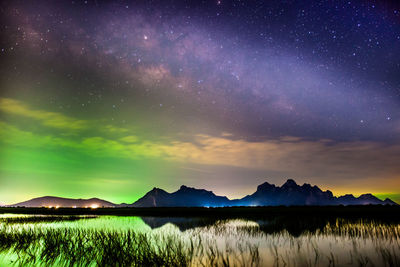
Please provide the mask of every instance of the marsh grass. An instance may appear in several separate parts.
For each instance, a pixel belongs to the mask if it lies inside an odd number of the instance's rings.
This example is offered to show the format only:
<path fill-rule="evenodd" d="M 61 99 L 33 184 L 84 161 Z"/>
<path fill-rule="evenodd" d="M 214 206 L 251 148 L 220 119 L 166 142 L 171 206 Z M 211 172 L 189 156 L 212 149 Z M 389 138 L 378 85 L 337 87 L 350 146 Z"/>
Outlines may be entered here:
<path fill-rule="evenodd" d="M 320 220 L 316 220 L 314 225 L 310 222 L 285 222 L 284 226 L 289 229 L 282 228 L 281 219 L 255 223 L 249 220 L 218 220 L 197 225 L 180 227 L 188 230 L 182 232 L 175 227 L 175 231 L 169 231 L 170 228 L 161 228 L 157 231 L 140 232 L 134 229 L 89 229 L 75 225 L 68 227 L 59 225 L 60 219 L 48 217 L 46 221 L 24 217 L 18 221 L 14 216 L 13 220 L 1 220 L 0 227 L 0 252 L 16 255 L 14 265 L 25 266 L 29 265 L 54 266 L 391 266 L 400 266 L 400 224 L 386 224 L 369 220 L 347 220 L 341 219 L 325 221 L 324 226 Z M 58 227 L 51 227 L 52 222 L 56 222 Z M 73 221 L 77 218 L 62 217 Z"/>
<path fill-rule="evenodd" d="M 93 230 L 74 228 L 43 228 L 35 226 L 31 227 L 19 228 L 14 225 L 3 224 L 0 228 L 0 252 L 11 252 L 17 255 L 16 264 L 21 266 L 30 265 L 43 265 L 88 266 L 92 265 L 105 266 L 189 266 L 193 265 L 214 266 L 231 266 L 240 261 L 242 266 L 257 266 L 259 259 L 258 247 L 241 243 L 238 250 L 240 254 L 236 255 L 220 250 L 215 243 L 205 240 L 198 236 L 186 240 L 176 235 L 169 235 L 142 233 L 132 230 L 120 231 Z M 247 253 L 250 257 L 243 257 Z M 232 251 L 237 249 L 231 247 Z"/>
<path fill-rule="evenodd" d="M 400 225 L 393 223 L 384 223 L 373 220 L 351 220 L 339 219 L 327 221 L 323 227 L 320 220 L 302 221 L 293 221 L 279 225 L 280 219 L 256 224 L 251 221 L 242 220 L 240 224 L 236 225 L 226 222 L 233 220 L 220 220 L 211 226 L 207 226 L 207 233 L 216 237 L 225 237 L 230 234 L 238 243 L 248 239 L 261 240 L 265 247 L 258 247 L 262 254 L 260 261 L 269 266 L 394 266 L 400 266 Z M 204 229 L 198 228 L 197 232 L 201 233 Z M 281 227 L 285 225 L 288 229 Z"/>

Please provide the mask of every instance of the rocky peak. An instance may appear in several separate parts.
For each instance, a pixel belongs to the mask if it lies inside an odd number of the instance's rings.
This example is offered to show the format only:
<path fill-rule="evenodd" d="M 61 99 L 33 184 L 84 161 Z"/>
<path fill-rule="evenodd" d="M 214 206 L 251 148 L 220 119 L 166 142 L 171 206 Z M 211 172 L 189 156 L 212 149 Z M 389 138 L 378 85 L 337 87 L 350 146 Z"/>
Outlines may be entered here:
<path fill-rule="evenodd" d="M 162 189 L 155 187 L 145 195 L 153 195 L 164 194 L 168 194 L 167 192 Z"/>
<path fill-rule="evenodd" d="M 291 188 L 296 187 L 298 186 L 296 182 L 292 179 L 288 179 L 282 186 L 282 188 Z"/>
<path fill-rule="evenodd" d="M 257 187 L 257 191 L 269 191 L 275 188 L 275 185 L 271 184 L 267 182 L 266 182 L 262 184 L 261 184 Z"/>
<path fill-rule="evenodd" d="M 358 197 L 361 199 L 378 199 L 370 193 L 365 193 L 367 194 L 363 194 Z"/>

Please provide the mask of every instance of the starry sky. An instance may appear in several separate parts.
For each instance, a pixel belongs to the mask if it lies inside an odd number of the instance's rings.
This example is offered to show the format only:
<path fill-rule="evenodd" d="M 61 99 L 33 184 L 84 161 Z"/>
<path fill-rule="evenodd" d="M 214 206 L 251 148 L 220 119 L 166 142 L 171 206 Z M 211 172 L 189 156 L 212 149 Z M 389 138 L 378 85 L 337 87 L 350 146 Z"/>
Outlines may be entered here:
<path fill-rule="evenodd" d="M 98 197 L 118 203 L 132 203 L 155 186 L 174 192 L 182 184 L 211 190 L 217 194 L 235 198 L 254 192 L 257 185 L 266 181 L 280 185 L 288 178 L 317 185 L 338 195 L 346 193 L 372 193 L 400 201 L 400 6 L 394 1 L 190 1 L 0 1 L 0 203 L 12 203 L 45 195 L 68 197 Z"/>

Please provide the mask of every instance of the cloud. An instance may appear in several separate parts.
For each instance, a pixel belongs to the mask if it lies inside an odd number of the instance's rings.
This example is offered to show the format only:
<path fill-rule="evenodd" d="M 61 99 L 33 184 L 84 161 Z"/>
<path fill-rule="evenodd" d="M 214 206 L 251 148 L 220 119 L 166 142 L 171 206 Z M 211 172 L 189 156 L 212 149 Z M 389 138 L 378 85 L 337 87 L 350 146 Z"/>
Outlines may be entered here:
<path fill-rule="evenodd" d="M 364 193 L 372 188 L 377 192 L 390 192 L 389 188 L 396 188 L 400 186 L 398 178 L 400 167 L 397 160 L 400 156 L 400 145 L 388 145 L 378 142 L 337 142 L 325 139 L 321 140 L 306 140 L 296 137 L 288 137 L 253 142 L 242 139 L 231 140 L 231 136 L 225 136 L 195 135 L 193 141 L 183 141 L 175 139 L 160 141 L 153 141 L 130 135 L 113 137 L 95 136 L 58 136 L 50 134 L 42 134 L 23 130 L 11 124 L 0 121 L 0 140 L 4 144 L 27 149 L 60 151 L 64 148 L 96 158 L 108 158 L 134 160 L 159 160 L 172 163 L 176 166 L 186 167 L 193 165 L 202 170 L 202 179 L 212 179 L 212 174 L 207 174 L 215 168 L 225 170 L 219 175 L 228 182 L 231 178 L 229 172 L 234 169 L 242 169 L 249 180 L 260 179 L 260 174 L 276 174 L 271 178 L 278 179 L 291 177 L 301 181 L 316 183 L 330 189 L 335 188 L 336 193 L 347 193 L 351 185 L 353 193 Z M 264 176 L 267 181 L 270 176 Z M 257 177 L 251 175 L 256 173 Z"/>
<path fill-rule="evenodd" d="M 397 159 L 400 158 L 400 145 L 388 145 L 378 142 L 335 142 L 327 139 L 312 141 L 294 137 L 285 137 L 263 141 L 253 142 L 242 139 L 233 140 L 227 137 L 217 137 L 206 135 L 196 135 L 193 142 L 176 140 L 157 142 L 144 139 L 131 135 L 115 138 L 99 136 L 88 136 L 71 139 L 64 136 L 60 137 L 52 135 L 42 135 L 20 129 L 4 122 L 0 122 L 1 129 L 0 134 L 4 143 L 20 146 L 38 148 L 55 148 L 64 147 L 71 148 L 94 157 L 107 157 L 133 159 L 158 159 L 185 164 L 190 163 L 215 166 L 237 167 L 256 170 L 263 170 L 273 172 L 282 172 L 291 174 L 295 177 L 321 178 L 325 177 L 336 178 L 340 180 L 353 179 L 365 179 L 394 178 L 400 170 Z"/>
<path fill-rule="evenodd" d="M 122 134 L 128 132 L 129 130 L 125 128 L 118 127 L 111 125 L 107 125 L 101 129 L 103 130 L 103 131 L 108 133 L 115 134 Z"/>
<path fill-rule="evenodd" d="M 91 128 L 96 128 L 100 131 L 107 134 L 117 134 L 122 135 L 127 133 L 130 129 L 118 127 L 113 125 L 96 126 L 96 121 L 90 120 L 92 121 L 78 119 L 64 115 L 60 113 L 47 111 L 43 110 L 34 109 L 22 102 L 14 99 L 8 98 L 0 98 L 0 111 L 10 114 L 24 117 L 33 119 L 39 121 L 43 126 L 65 130 L 71 130 L 75 131 L 84 130 Z"/>
<path fill-rule="evenodd" d="M 95 157 L 123 158 L 132 160 L 141 159 L 159 159 L 180 164 L 195 164 L 205 166 L 219 166 L 244 168 L 250 170 L 261 170 L 276 173 L 286 173 L 296 177 L 306 177 L 310 179 L 333 179 L 339 184 L 349 180 L 378 181 L 382 178 L 395 181 L 400 170 L 397 159 L 400 158 L 400 145 L 396 144 L 388 145 L 382 142 L 372 141 L 358 141 L 338 142 L 327 139 L 313 140 L 308 140 L 293 136 L 289 136 L 261 141 L 250 141 L 243 139 L 234 139 L 232 134 L 224 132 L 218 136 L 204 135 L 187 136 L 189 141 L 184 141 L 180 138 L 163 139 L 165 141 L 153 141 L 131 134 L 129 130 L 112 125 L 96 126 L 96 121 L 89 121 L 72 118 L 59 113 L 34 109 L 17 100 L 6 98 L 0 98 L 0 110 L 6 113 L 33 119 L 40 122 L 43 126 L 66 130 L 78 131 L 87 128 L 89 124 L 94 129 L 98 129 L 95 135 L 76 135 L 72 136 L 37 133 L 19 128 L 15 125 L 0 121 L 0 135 L 3 143 L 25 148 L 42 149 L 49 149 L 68 148 Z M 392 185 L 398 185 L 397 181 Z"/>
<path fill-rule="evenodd" d="M 251 142 L 244 140 L 231 140 L 227 138 L 201 135 L 196 138 L 196 144 L 192 143 L 176 142 L 163 148 L 165 153 L 173 159 L 211 165 L 222 165 L 291 173 L 297 177 L 335 177 L 343 179 L 350 178 L 358 178 L 363 179 L 372 178 L 387 177 L 400 171 L 400 167 L 396 161 L 400 156 L 400 145 L 389 146 L 378 142 L 336 142 L 328 140 L 318 140 L 314 141 L 304 140 L 294 137 L 288 137 L 258 142 Z"/>
<path fill-rule="evenodd" d="M 134 143 L 138 141 L 138 137 L 134 136 L 130 135 L 132 136 L 126 136 L 119 139 L 120 141 L 128 143 Z"/>
<path fill-rule="evenodd" d="M 41 122 L 45 126 L 59 129 L 70 130 L 81 130 L 87 128 L 88 121 L 81 120 L 69 117 L 59 113 L 40 110 L 33 109 L 29 107 L 20 101 L 8 98 L 0 98 L 0 110 L 7 113 L 37 120 Z"/>

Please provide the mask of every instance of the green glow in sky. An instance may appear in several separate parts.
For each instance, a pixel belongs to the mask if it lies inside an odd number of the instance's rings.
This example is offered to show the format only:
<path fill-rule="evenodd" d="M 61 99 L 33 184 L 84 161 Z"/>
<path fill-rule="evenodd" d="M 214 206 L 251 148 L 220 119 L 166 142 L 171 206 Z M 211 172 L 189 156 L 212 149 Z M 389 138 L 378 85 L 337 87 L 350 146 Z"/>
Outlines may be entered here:
<path fill-rule="evenodd" d="M 99 136 L 87 136 L 86 130 L 89 126 L 93 127 L 94 122 L 74 119 L 57 113 L 34 110 L 19 101 L 4 98 L 0 100 L 1 108 L 9 117 L 0 122 L 1 149 L 0 156 L 1 190 L 1 200 L 10 203 L 33 197 L 45 195 L 53 195 L 67 197 L 100 197 L 117 203 L 126 202 L 131 203 L 145 193 L 153 184 L 157 184 L 161 179 L 170 179 L 174 172 L 171 168 L 173 164 L 163 160 L 160 152 L 155 150 L 151 144 L 139 143 L 138 138 L 125 133 L 129 130 L 108 125 L 104 126 L 96 126 Z"/>
<path fill-rule="evenodd" d="M 367 5 L 350 8 L 341 20 L 323 19 L 316 23 L 315 14 L 326 16 L 330 6 L 320 7 L 300 1 L 296 4 L 265 1 L 259 5 L 247 0 L 248 9 L 234 3 L 211 5 L 196 2 L 173 5 L 155 4 L 150 1 L 135 1 L 128 5 L 114 1 L 34 1 L 1 1 L 0 92 L 0 203 L 8 204 L 46 195 L 79 198 L 97 197 L 114 202 L 132 203 L 155 186 L 173 192 L 183 185 L 207 189 L 230 198 L 241 198 L 254 192 L 259 184 L 266 182 L 281 185 L 289 178 L 300 184 L 309 183 L 331 191 L 336 195 L 369 193 L 397 197 L 400 192 L 400 118 L 398 66 L 399 50 L 396 45 L 399 28 L 394 20 L 386 19 L 388 14 L 396 15 L 383 4 L 373 10 Z M 308 26 L 297 22 L 299 16 L 281 16 L 281 9 L 292 15 L 309 8 L 301 19 L 310 22 Z M 355 22 L 356 12 L 369 15 Z M 378 28 L 364 27 L 371 18 Z M 257 16 L 258 11 L 272 16 Z M 336 38 L 327 29 L 334 29 Z"/>
<path fill-rule="evenodd" d="M 3 114 L 0 124 L 1 149 L 0 153 L 1 199 L 2 203 L 13 203 L 35 197 L 47 195 L 76 198 L 98 197 L 117 203 L 132 203 L 155 186 L 172 191 L 185 184 L 214 190 L 218 194 L 239 197 L 254 191 L 257 184 L 265 181 L 263 177 L 286 177 L 298 174 L 310 175 L 309 168 L 301 161 L 305 154 L 313 154 L 315 150 L 327 149 L 326 141 L 310 142 L 292 138 L 288 138 L 266 142 L 249 142 L 241 139 L 235 140 L 229 139 L 230 135 L 226 133 L 216 136 L 197 134 L 190 138 L 183 136 L 169 137 L 165 134 L 156 139 L 153 132 L 146 134 L 138 124 L 131 128 L 104 122 L 101 118 L 77 118 L 57 112 L 34 107 L 26 100 L 19 100 L 12 98 L 0 98 L 0 110 Z M 352 189 L 348 182 L 343 189 L 338 187 L 337 192 L 364 193 L 370 185 L 366 189 L 355 184 Z M 312 163 L 318 168 L 335 170 L 341 166 L 331 166 L 324 161 Z M 296 163 L 292 172 L 288 171 L 286 162 L 279 159 L 292 157 Z M 377 189 L 396 197 L 390 190 L 388 185 Z M 248 176 L 260 178 L 253 180 L 242 180 Z M 257 155 L 264 160 L 254 160 L 253 155 Z M 316 179 L 316 183 L 323 184 L 324 180 Z M 309 182 L 308 178 L 298 182 Z M 372 184 L 376 184 L 377 180 L 372 179 Z M 230 180 L 230 187 L 225 186 Z"/>

